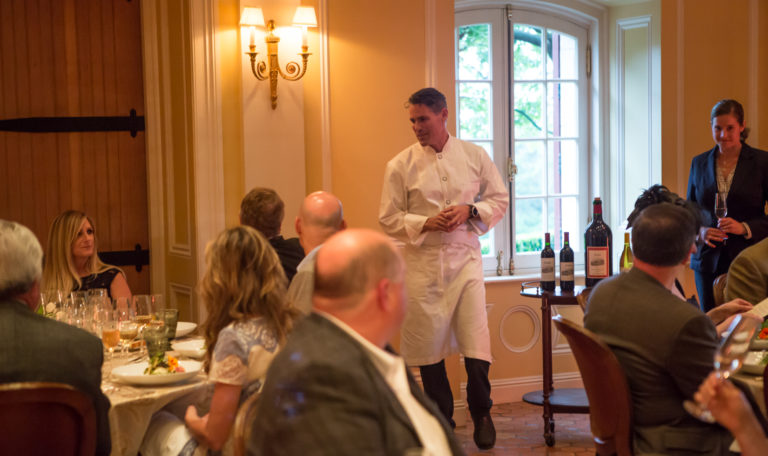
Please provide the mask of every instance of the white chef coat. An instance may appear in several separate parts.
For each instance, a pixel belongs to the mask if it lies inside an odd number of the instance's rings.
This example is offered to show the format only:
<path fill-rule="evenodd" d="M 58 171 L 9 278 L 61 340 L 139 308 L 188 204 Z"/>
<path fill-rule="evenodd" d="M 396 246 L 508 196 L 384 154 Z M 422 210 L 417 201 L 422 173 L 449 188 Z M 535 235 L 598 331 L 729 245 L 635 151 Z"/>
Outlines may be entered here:
<path fill-rule="evenodd" d="M 401 332 L 401 353 L 409 365 L 426 365 L 436 363 L 458 350 L 465 356 L 491 361 L 479 236 L 485 233 L 504 216 L 509 200 L 508 190 L 494 164 L 483 148 L 450 136 L 442 151 L 436 152 L 433 148 L 416 143 L 400 153 L 387 164 L 379 213 L 379 222 L 385 232 L 403 243 L 407 270 L 405 282 L 408 295 L 408 311 Z M 480 215 L 451 232 L 421 232 L 426 219 L 436 215 L 447 206 L 474 204 Z"/>

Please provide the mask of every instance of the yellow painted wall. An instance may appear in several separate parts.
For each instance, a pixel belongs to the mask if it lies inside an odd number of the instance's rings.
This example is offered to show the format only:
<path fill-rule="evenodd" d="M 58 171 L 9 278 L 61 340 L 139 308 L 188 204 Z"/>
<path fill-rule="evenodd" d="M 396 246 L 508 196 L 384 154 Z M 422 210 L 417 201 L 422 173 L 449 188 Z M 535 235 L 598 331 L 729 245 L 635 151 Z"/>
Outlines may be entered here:
<path fill-rule="evenodd" d="M 662 182 L 675 192 L 685 195 L 691 159 L 713 147 L 709 116 L 712 106 L 721 98 L 735 98 L 745 107 L 746 123 L 752 130 L 748 143 L 762 149 L 768 149 L 768 78 L 768 2 L 753 0 L 725 1 L 717 0 L 662 1 Z M 688 271 L 683 285 L 689 295 L 695 291 L 692 273 Z"/>
<path fill-rule="evenodd" d="M 377 215 L 384 170 L 387 161 L 415 140 L 408 119 L 404 104 L 410 94 L 425 86 L 425 2 L 408 0 L 335 0 L 328 3 L 328 57 L 330 69 L 330 132 L 332 191 L 342 200 L 349 226 L 378 229 Z M 307 192 L 321 189 L 323 167 L 320 148 L 319 95 L 319 76 L 314 67 L 307 76 L 315 79 L 316 84 L 305 83 L 307 154 Z M 436 12 L 438 51 L 438 88 L 447 96 L 450 112 L 454 111 L 453 60 L 453 4 L 447 1 L 438 1 Z M 449 126 L 456 122 L 451 118 Z"/>

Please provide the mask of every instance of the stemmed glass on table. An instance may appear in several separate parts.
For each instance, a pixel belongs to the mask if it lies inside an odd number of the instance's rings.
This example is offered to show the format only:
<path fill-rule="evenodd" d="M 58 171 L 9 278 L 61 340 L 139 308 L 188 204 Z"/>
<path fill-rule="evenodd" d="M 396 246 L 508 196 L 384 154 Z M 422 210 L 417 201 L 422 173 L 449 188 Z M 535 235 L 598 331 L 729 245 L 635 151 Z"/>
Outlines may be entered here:
<path fill-rule="evenodd" d="M 735 316 L 715 353 L 714 362 L 716 377 L 719 381 L 723 381 L 740 368 L 749 350 L 750 344 L 754 335 L 761 323 L 759 319 L 748 315 L 741 314 Z M 685 400 L 682 404 L 688 413 L 702 421 L 709 423 L 714 423 L 715 419 L 705 405 L 691 400 Z"/>
<path fill-rule="evenodd" d="M 115 311 L 109 310 L 101 310 L 99 313 L 99 318 L 101 325 L 101 335 L 102 341 L 108 353 L 108 359 L 111 360 L 113 356 L 114 350 L 120 341 L 120 337 L 117 317 Z"/>
<path fill-rule="evenodd" d="M 727 193 L 717 192 L 716 194 L 715 201 L 714 212 L 716 216 L 719 220 L 727 216 L 727 206 L 726 201 L 727 197 Z M 726 242 L 727 238 L 723 240 L 723 246 Z"/>
<path fill-rule="evenodd" d="M 122 348 L 121 352 L 125 353 L 130 347 L 131 342 L 137 338 L 139 330 L 139 325 L 136 319 L 136 315 L 134 309 L 129 305 L 128 298 L 117 298 L 115 302 L 116 311 L 118 323 L 119 335 L 122 342 Z"/>

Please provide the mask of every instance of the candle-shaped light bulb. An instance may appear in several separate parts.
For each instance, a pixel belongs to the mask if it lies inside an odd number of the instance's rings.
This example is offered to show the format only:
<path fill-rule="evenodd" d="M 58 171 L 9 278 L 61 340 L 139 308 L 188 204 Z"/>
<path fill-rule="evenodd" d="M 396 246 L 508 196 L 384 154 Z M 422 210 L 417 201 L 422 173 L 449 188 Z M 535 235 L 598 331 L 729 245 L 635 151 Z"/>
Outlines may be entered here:
<path fill-rule="evenodd" d="M 251 47 L 255 47 L 256 35 L 256 31 L 255 26 L 251 26 L 249 27 L 249 31 L 250 37 L 249 44 Z"/>

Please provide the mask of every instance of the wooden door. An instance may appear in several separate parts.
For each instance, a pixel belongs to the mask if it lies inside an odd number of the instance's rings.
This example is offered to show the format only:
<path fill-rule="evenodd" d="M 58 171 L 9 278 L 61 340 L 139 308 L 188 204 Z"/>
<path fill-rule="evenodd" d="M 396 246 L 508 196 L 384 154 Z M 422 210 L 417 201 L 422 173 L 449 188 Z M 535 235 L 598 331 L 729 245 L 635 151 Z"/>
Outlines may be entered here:
<path fill-rule="evenodd" d="M 45 247 L 49 227 L 56 215 L 67 209 L 83 210 L 95 220 L 100 252 L 141 250 L 149 249 L 146 157 L 145 149 L 140 7 L 138 0 L 0 0 L 0 218 L 17 221 L 32 229 Z M 145 264 L 139 272 L 135 266 L 121 266 L 134 293 L 148 293 L 150 270 Z"/>

